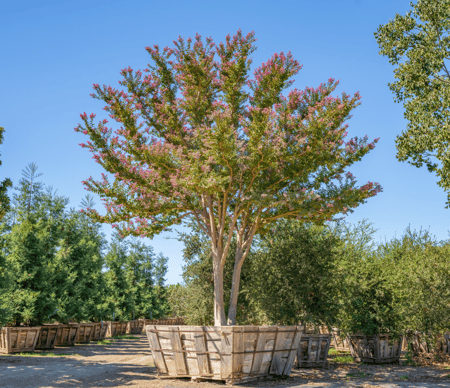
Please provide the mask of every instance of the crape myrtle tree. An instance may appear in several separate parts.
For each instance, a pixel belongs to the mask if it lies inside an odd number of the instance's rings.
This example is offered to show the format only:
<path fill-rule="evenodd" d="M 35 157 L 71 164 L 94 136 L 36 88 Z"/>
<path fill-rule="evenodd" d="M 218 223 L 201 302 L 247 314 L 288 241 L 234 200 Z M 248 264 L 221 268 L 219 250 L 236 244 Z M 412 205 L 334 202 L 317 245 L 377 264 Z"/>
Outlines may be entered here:
<path fill-rule="evenodd" d="M 415 4 L 411 3 L 413 9 L 403 16 L 398 14 L 385 25 L 380 25 L 375 35 L 381 54 L 387 57 L 392 65 L 396 66 L 394 73 L 396 80 L 388 85 L 395 96 L 395 102 L 403 102 L 405 109 L 404 117 L 408 120 L 407 129 L 396 138 L 397 158 L 419 168 L 425 164 L 430 172 L 435 172 L 440 179 L 437 184 L 448 192 L 446 208 L 450 207 L 450 130 L 450 101 L 449 97 L 450 83 L 450 70 L 448 63 L 450 56 L 450 0 L 420 0 Z"/>
<path fill-rule="evenodd" d="M 123 235 L 153 235 L 188 220 L 195 220 L 210 239 L 213 258 L 214 286 L 214 325 L 235 324 L 240 272 L 255 235 L 267 233 L 279 218 L 292 218 L 320 223 L 338 213 L 350 211 L 381 190 L 380 184 L 370 182 L 358 188 L 352 174 L 343 175 L 345 168 L 359 160 L 376 145 L 365 137 L 346 140 L 346 123 L 352 109 L 359 105 L 360 94 L 331 97 L 338 84 L 332 79 L 316 88 L 292 89 L 287 96 L 282 93 L 292 83 L 301 66 L 290 54 L 275 54 L 253 72 L 253 79 L 248 79 L 255 39 L 253 32 L 244 37 L 240 30 L 233 36 L 216 46 L 210 37 L 203 42 L 200 35 L 184 40 L 181 36 L 174 44 L 174 48 L 146 47 L 154 63 L 142 72 L 127 68 L 122 71 L 121 90 L 95 84 L 93 97 L 106 102 L 105 111 L 121 126 L 116 129 L 106 126 L 106 119 L 94 124 L 95 114 L 81 114 L 82 122 L 74 129 L 89 136 L 90 140 L 82 145 L 92 152 L 96 161 L 114 176 L 103 175 L 101 180 L 87 179 L 84 184 L 104 200 L 107 213 L 103 216 L 92 209 L 85 209 L 93 219 L 115 225 Z M 223 270 L 233 236 L 236 240 L 228 322 L 225 316 L 223 286 Z"/>

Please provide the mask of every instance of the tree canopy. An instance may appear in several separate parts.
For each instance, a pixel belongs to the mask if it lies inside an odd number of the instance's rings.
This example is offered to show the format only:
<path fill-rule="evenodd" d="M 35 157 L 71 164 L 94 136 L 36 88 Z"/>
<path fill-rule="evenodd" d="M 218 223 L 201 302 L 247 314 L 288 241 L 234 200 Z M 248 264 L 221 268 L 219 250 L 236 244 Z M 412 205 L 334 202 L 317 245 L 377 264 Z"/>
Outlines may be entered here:
<path fill-rule="evenodd" d="M 101 180 L 87 179 L 84 183 L 88 189 L 100 195 L 106 206 L 106 216 L 92 209 L 85 210 L 93 219 L 114 224 L 123 235 L 152 235 L 187 220 L 195 220 L 210 240 L 213 257 L 215 321 L 216 325 L 226 325 L 223 298 L 223 270 L 234 235 L 236 244 L 228 323 L 235 324 L 237 300 L 241 267 L 249 251 L 255 234 L 265 234 L 279 218 L 296 219 L 321 223 L 337 214 L 351 211 L 381 190 L 380 184 L 369 182 L 357 188 L 353 174 L 343 171 L 373 149 L 378 139 L 369 143 L 367 136 L 345 140 L 350 113 L 360 102 L 360 94 L 332 96 L 339 83 L 332 79 L 316 88 L 291 89 L 287 96 L 283 94 L 301 68 L 290 52 L 276 54 L 253 71 L 253 79 L 248 78 L 255 39 L 253 32 L 244 37 L 240 29 L 233 37 L 227 36 L 226 42 L 217 45 L 208 37 L 204 43 L 199 35 L 192 39 L 174 41 L 174 48 L 146 47 L 154 63 L 143 71 L 127 68 L 122 70 L 121 90 L 95 84 L 93 97 L 106 103 L 105 109 L 120 128 L 107 127 L 107 118 L 94 125 L 95 114 L 81 114 L 82 122 L 74 129 L 89 136 L 90 140 L 81 146 L 89 148 L 97 162 L 111 175 L 104 174 Z"/>
<path fill-rule="evenodd" d="M 416 167 L 421 167 L 425 164 L 430 172 L 435 172 L 439 178 L 438 185 L 448 192 L 446 208 L 450 206 L 450 81 L 450 74 L 447 62 L 450 58 L 450 0 L 419 0 L 407 14 L 403 16 L 398 14 L 386 24 L 380 26 L 375 34 L 381 54 L 388 57 L 390 63 L 397 67 L 394 71 L 396 81 L 388 84 L 395 96 L 396 102 L 403 102 L 405 109 L 404 117 L 408 120 L 407 129 L 396 137 L 397 156 L 398 160 L 407 162 Z"/>

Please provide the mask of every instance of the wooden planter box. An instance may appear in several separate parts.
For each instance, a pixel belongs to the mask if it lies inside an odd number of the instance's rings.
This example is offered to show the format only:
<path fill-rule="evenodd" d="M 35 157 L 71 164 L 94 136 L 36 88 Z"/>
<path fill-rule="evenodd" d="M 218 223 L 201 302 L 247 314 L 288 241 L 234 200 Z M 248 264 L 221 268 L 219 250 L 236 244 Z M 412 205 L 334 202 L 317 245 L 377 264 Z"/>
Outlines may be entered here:
<path fill-rule="evenodd" d="M 79 327 L 77 337 L 75 342 L 78 343 L 90 343 L 92 336 L 94 333 L 94 327 L 95 323 L 82 323 L 78 324 Z"/>
<path fill-rule="evenodd" d="M 158 372 L 158 376 L 164 378 L 189 377 L 193 380 L 224 380 L 228 383 L 237 383 L 257 380 L 268 375 L 289 376 L 294 363 L 301 336 L 301 327 L 296 326 L 179 326 L 147 325 L 146 331 L 155 365 Z"/>
<path fill-rule="evenodd" d="M 299 347 L 297 353 L 297 367 L 301 368 L 310 367 L 326 367 L 328 362 L 328 354 L 330 346 L 331 340 L 331 334 L 302 334 Z"/>
<path fill-rule="evenodd" d="M 342 352 L 350 352 L 350 348 L 347 339 L 342 339 L 340 336 L 340 330 L 336 328 L 332 330 L 332 340 L 331 344 L 337 351 Z"/>
<path fill-rule="evenodd" d="M 91 341 L 99 341 L 105 339 L 108 326 L 106 322 L 102 322 L 98 323 L 94 323 L 93 329 L 93 333 L 91 339 Z"/>
<path fill-rule="evenodd" d="M 113 337 L 117 335 L 119 335 L 126 334 L 127 326 L 127 322 L 113 321 L 109 321 L 108 323 L 107 321 L 107 326 L 106 337 Z"/>
<path fill-rule="evenodd" d="M 55 346 L 74 346 L 76 341 L 79 328 L 79 324 L 71 324 L 69 325 L 59 325 L 59 327 L 58 331 L 56 335 L 56 339 Z"/>
<path fill-rule="evenodd" d="M 141 320 L 133 320 L 128 322 L 127 327 L 126 333 L 135 334 L 142 334 L 144 327 L 144 321 L 143 319 Z"/>
<path fill-rule="evenodd" d="M 42 325 L 41 328 L 36 346 L 36 349 L 42 350 L 47 349 L 54 349 L 56 343 L 57 335 L 59 329 L 59 325 Z"/>
<path fill-rule="evenodd" d="M 398 362 L 401 354 L 401 339 L 397 340 L 394 340 L 387 334 L 374 335 L 376 336 L 353 335 L 348 337 L 348 341 L 352 357 L 358 362 L 380 364 Z"/>
<path fill-rule="evenodd" d="M 406 332 L 403 337 L 402 346 L 402 351 L 406 351 L 410 350 L 416 356 L 420 355 L 424 356 L 429 355 L 430 357 L 435 354 L 440 353 L 448 354 L 449 351 L 448 334 L 440 334 L 431 336 L 416 332 L 414 333 L 410 332 Z"/>
<path fill-rule="evenodd" d="M 35 350 L 36 345 L 41 327 L 5 327 L 0 329 L 0 353 L 7 354 L 14 353 L 27 352 L 31 352 Z"/>
<path fill-rule="evenodd" d="M 120 322 L 119 329 L 119 334 L 124 335 L 127 333 L 128 322 L 126 321 L 124 322 Z"/>

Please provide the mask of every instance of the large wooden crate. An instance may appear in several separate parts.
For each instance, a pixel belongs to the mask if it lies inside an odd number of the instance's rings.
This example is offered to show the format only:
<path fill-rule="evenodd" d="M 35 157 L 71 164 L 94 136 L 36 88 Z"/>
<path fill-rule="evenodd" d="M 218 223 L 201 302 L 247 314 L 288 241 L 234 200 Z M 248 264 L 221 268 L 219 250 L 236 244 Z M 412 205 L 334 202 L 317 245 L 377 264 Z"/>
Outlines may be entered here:
<path fill-rule="evenodd" d="M 302 334 L 299 347 L 297 353 L 297 367 L 301 368 L 310 367 L 326 367 L 328 362 L 328 354 L 330 346 L 331 338 L 331 334 Z"/>
<path fill-rule="evenodd" d="M 59 329 L 59 325 L 57 324 L 55 325 L 45 325 L 41 326 L 41 328 L 36 346 L 36 349 L 42 350 L 47 349 L 52 349 L 54 348 L 56 343 L 57 335 Z"/>
<path fill-rule="evenodd" d="M 340 334 L 341 334 L 339 329 L 335 328 L 333 329 L 332 330 L 332 339 L 331 346 L 333 346 L 337 351 L 342 352 L 350 352 L 350 348 L 347 339 L 341 337 Z"/>
<path fill-rule="evenodd" d="M 67 325 L 59 325 L 59 327 L 58 331 L 56 335 L 56 339 L 55 346 L 74 346 L 77 338 L 79 328 L 79 324 L 69 324 Z"/>
<path fill-rule="evenodd" d="M 409 331 L 404 334 L 402 344 L 402 351 L 411 351 L 413 355 L 418 356 L 418 355 L 431 357 L 436 354 L 441 353 L 447 354 L 449 351 L 448 340 L 448 334 L 426 335 L 424 333 L 414 332 L 414 333 Z"/>
<path fill-rule="evenodd" d="M 5 327 L 0 329 L 0 353 L 8 354 L 13 353 L 27 352 L 31 352 L 35 350 L 36 344 L 40 333 L 41 327 L 22 327 Z"/>
<path fill-rule="evenodd" d="M 127 332 L 128 322 L 126 321 L 124 322 L 120 322 L 119 329 L 119 334 L 121 335 L 125 335 Z"/>
<path fill-rule="evenodd" d="M 382 334 L 371 336 L 359 335 L 352 335 L 348 337 L 348 341 L 352 357 L 358 362 L 380 364 L 398 362 L 401 354 L 401 338 L 395 340 L 387 334 Z"/>
<path fill-rule="evenodd" d="M 99 323 L 94 323 L 93 328 L 93 333 L 91 339 L 91 341 L 99 341 L 105 339 L 107 330 L 108 327 L 106 322 L 101 322 Z"/>
<path fill-rule="evenodd" d="M 127 322 L 117 321 L 109 321 L 108 323 L 107 321 L 107 326 L 106 337 L 114 337 L 114 336 L 126 334 L 127 326 Z"/>
<path fill-rule="evenodd" d="M 252 381 L 270 375 L 278 375 L 289 376 L 294 363 L 301 336 L 301 326 L 218 326 L 214 327 L 202 326 L 179 326 L 147 325 L 146 331 L 155 365 L 157 369 L 159 377 L 189 377 L 194 380 L 224 380 L 228 383 L 234 383 Z"/>
<path fill-rule="evenodd" d="M 142 333 L 144 329 L 144 320 L 142 319 L 138 319 L 140 320 L 133 320 L 128 322 L 126 332 L 132 334 L 142 334 Z"/>
<path fill-rule="evenodd" d="M 94 333 L 94 327 L 95 323 L 80 323 L 79 326 L 78 332 L 76 340 L 76 343 L 90 343 L 92 336 Z"/>

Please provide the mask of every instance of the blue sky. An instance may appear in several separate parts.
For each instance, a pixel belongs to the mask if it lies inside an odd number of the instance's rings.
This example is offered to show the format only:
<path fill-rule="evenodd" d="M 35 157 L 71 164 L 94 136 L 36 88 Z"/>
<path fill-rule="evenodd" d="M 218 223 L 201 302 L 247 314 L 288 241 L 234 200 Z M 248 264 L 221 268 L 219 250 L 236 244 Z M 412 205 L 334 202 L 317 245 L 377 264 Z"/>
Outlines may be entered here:
<path fill-rule="evenodd" d="M 5 143 L 0 147 L 1 157 L 0 178 L 9 177 L 15 184 L 19 181 L 22 169 L 30 162 L 35 162 L 44 174 L 41 180 L 72 200 L 70 206 L 77 207 L 86 192 L 80 182 L 91 175 L 97 179 L 103 170 L 92 160 L 89 152 L 79 146 L 87 138 L 73 129 L 80 121 L 79 114 L 95 112 L 100 120 L 104 115 L 101 102 L 90 97 L 93 83 L 119 86 L 120 70 L 129 66 L 135 69 L 144 69 L 151 58 L 144 48 L 156 44 L 164 48 L 179 36 L 194 37 L 197 32 L 204 37 L 211 36 L 217 44 L 241 28 L 244 34 L 255 30 L 257 51 L 253 55 L 253 67 L 259 66 L 277 52 L 290 52 L 303 66 L 292 87 L 317 86 L 331 77 L 341 80 L 337 93 L 344 91 L 351 94 L 359 90 L 362 96 L 362 105 L 355 109 L 349 124 L 349 136 L 369 136 L 370 140 L 380 137 L 377 147 L 350 169 L 361 185 L 369 181 L 379 182 L 384 190 L 345 219 L 353 224 L 366 217 L 378 230 L 375 238 L 383 240 L 401 235 L 409 224 L 412 229 L 427 229 L 439 239 L 447 239 L 450 228 L 450 210 L 445 209 L 446 193 L 436 185 L 436 175 L 396 160 L 395 138 L 406 126 L 402 105 L 395 103 L 387 84 L 393 81 L 393 66 L 381 56 L 373 34 L 379 25 L 387 23 L 396 13 L 404 14 L 410 9 L 409 0 L 379 0 L 373 3 L 366 0 L 303 0 L 276 2 L 263 0 L 199 1 L 139 1 L 127 2 L 110 0 L 66 2 L 48 1 L 37 2 L 25 1 L 3 2 L 0 51 L 0 125 L 5 128 Z M 149 244 L 169 257 L 168 283 L 181 282 L 182 243 L 164 238 L 172 236 L 167 233 L 154 238 Z M 110 227 L 104 226 L 105 233 L 110 234 Z"/>

